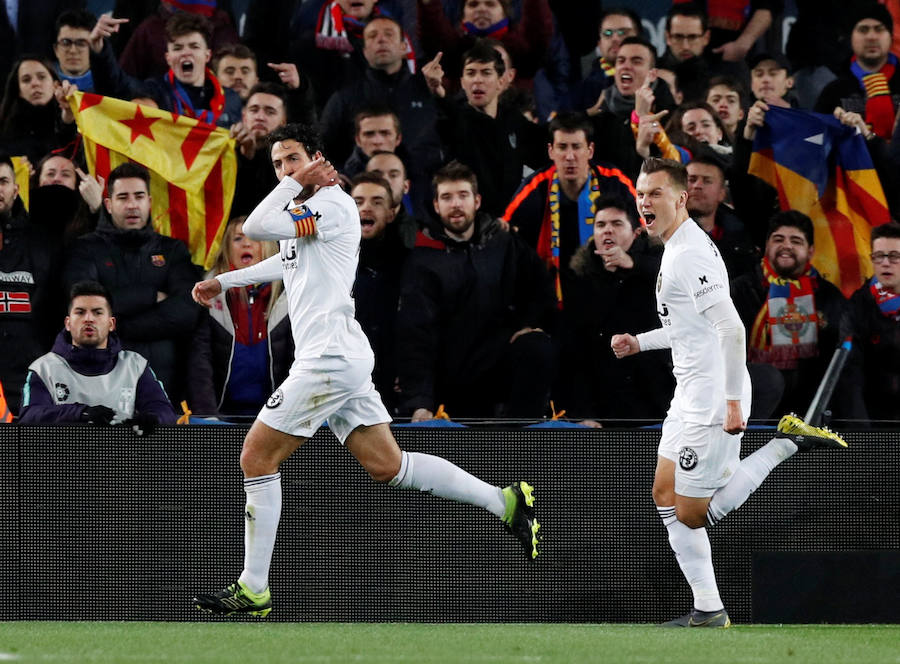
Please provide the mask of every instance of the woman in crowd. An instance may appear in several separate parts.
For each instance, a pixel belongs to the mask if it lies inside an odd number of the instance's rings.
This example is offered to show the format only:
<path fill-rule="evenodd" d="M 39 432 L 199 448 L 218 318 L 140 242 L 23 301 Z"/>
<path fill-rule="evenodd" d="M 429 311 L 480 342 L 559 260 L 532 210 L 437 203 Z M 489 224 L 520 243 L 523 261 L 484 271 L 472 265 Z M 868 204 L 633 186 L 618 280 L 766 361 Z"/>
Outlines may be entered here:
<path fill-rule="evenodd" d="M 193 340 L 189 387 L 191 409 L 199 416 L 243 416 L 256 415 L 276 387 L 286 378 L 293 359 L 293 346 L 286 298 L 282 289 L 282 283 L 278 281 L 227 290 L 216 297 L 199 324 Z M 216 262 L 206 278 L 255 264 L 278 252 L 278 243 L 252 241 L 241 232 L 245 216 L 230 219 L 224 233 Z"/>

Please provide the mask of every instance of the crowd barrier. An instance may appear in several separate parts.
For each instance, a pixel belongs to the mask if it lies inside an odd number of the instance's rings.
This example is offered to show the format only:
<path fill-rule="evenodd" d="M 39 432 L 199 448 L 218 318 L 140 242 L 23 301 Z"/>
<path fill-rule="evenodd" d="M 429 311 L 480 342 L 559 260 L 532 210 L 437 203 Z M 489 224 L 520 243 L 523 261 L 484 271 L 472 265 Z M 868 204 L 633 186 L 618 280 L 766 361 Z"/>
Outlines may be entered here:
<path fill-rule="evenodd" d="M 530 564 L 515 540 L 486 511 L 372 483 L 329 431 L 321 431 L 283 466 L 283 512 L 271 575 L 274 606 L 270 621 L 450 621 L 657 622 L 685 613 L 692 603 L 650 496 L 659 430 L 451 429 L 395 429 L 402 448 L 441 455 L 493 484 L 504 485 L 521 478 L 534 484 L 544 540 L 542 556 Z M 242 566 L 243 496 L 238 457 L 246 427 L 172 427 L 142 439 L 118 429 L 90 427 L 21 427 L 0 424 L 0 574 L 5 582 L 0 620 L 209 620 L 188 601 L 194 592 L 216 590 L 235 580 Z M 742 508 L 709 532 L 722 597 L 736 622 L 900 622 L 900 448 L 896 432 L 847 433 L 848 451 L 825 450 L 796 456 L 780 466 Z M 744 436 L 745 455 L 766 441 L 770 434 L 754 431 Z"/>

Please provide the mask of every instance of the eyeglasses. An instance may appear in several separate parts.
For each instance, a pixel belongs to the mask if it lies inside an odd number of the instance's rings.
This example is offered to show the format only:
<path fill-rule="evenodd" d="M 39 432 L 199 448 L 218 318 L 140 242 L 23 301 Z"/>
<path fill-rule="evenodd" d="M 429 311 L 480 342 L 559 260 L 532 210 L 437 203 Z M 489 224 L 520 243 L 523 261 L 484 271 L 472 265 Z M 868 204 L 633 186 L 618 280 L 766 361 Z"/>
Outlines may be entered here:
<path fill-rule="evenodd" d="M 56 42 L 57 46 L 63 49 L 70 49 L 74 47 L 79 50 L 87 49 L 89 46 L 88 40 L 80 39 L 73 40 L 68 38 L 63 38 Z"/>
<path fill-rule="evenodd" d="M 878 252 L 872 253 L 870 257 L 873 263 L 877 264 L 881 262 L 886 258 L 892 264 L 900 263 L 900 252 L 894 251 L 888 253 L 882 252 Z"/>
<path fill-rule="evenodd" d="M 682 42 L 693 43 L 697 41 L 703 37 L 703 34 L 690 34 L 670 33 L 669 38 L 674 42 Z"/>
<path fill-rule="evenodd" d="M 624 37 L 633 34 L 634 30 L 630 28 L 621 28 L 617 29 L 605 29 L 600 32 L 603 37 L 609 38 L 615 35 L 620 37 Z"/>

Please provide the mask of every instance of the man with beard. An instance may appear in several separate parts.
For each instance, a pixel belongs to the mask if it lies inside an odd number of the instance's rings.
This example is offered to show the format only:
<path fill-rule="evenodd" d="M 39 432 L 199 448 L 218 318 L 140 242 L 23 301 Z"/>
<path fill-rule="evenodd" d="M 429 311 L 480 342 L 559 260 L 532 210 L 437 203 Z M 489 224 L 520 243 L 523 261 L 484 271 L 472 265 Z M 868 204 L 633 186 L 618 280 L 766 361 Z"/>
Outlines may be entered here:
<path fill-rule="evenodd" d="M 0 355 L 0 382 L 4 386 L 8 408 L 17 414 L 28 365 L 51 345 L 54 330 L 52 300 L 57 284 L 52 277 L 52 258 L 46 243 L 31 226 L 28 215 L 19 196 L 12 162 L 9 156 L 0 155 L 0 345 L 4 350 Z"/>
<path fill-rule="evenodd" d="M 797 211 L 778 212 L 770 219 L 763 258 L 753 271 L 733 280 L 731 286 L 733 300 L 747 331 L 750 362 L 773 365 L 784 379 L 784 397 L 775 412 L 804 411 L 809 404 L 840 341 L 840 325 L 847 303 L 839 289 L 818 273 L 811 263 L 814 252 L 814 234 L 812 222 L 807 216 Z M 841 415 L 847 402 L 837 397 L 834 401 L 836 414 Z"/>
<path fill-rule="evenodd" d="M 142 82 L 124 72 L 117 61 L 107 38 L 118 31 L 123 19 L 115 19 L 108 15 L 100 16 L 90 35 L 91 51 L 91 68 L 94 78 L 95 91 L 99 94 L 126 99 L 149 97 L 162 109 L 197 119 L 205 123 L 222 127 L 229 127 L 239 120 L 242 102 L 235 91 L 223 86 L 208 67 L 211 58 L 209 22 L 200 15 L 180 12 L 173 15 L 166 23 L 166 48 L 165 59 L 169 69 L 162 77 L 148 79 Z"/>
<path fill-rule="evenodd" d="M 79 238 L 71 247 L 62 279 L 68 288 L 83 280 L 97 281 L 110 291 L 112 305 L 118 314 L 116 326 L 124 348 L 138 352 L 148 360 L 152 369 L 174 401 L 179 402 L 183 393 L 183 377 L 179 371 L 186 349 L 186 337 L 194 330 L 199 310 L 190 298 L 190 291 L 197 275 L 197 269 L 191 262 L 187 247 L 183 242 L 155 232 L 150 225 L 149 172 L 138 164 L 124 163 L 111 171 L 108 178 L 108 196 L 105 200 L 105 211 L 95 231 Z"/>
<path fill-rule="evenodd" d="M 31 364 L 26 378 L 20 424 L 35 424 L 84 422 L 99 425 L 122 424 L 129 426 L 139 435 L 149 434 L 158 424 L 175 424 L 176 415 L 163 389 L 144 357 L 135 352 L 123 350 L 115 330 L 117 320 L 112 315 L 107 290 L 100 283 L 86 281 L 75 284 L 72 289 L 64 329 L 57 337 L 52 351 L 40 357 Z"/>
<path fill-rule="evenodd" d="M 505 417 L 536 420 L 545 414 L 549 389 L 555 373 L 556 360 L 549 335 L 556 308 L 551 283 L 537 255 L 516 234 L 503 231 L 498 221 L 481 210 L 476 178 L 469 167 L 453 161 L 434 174 L 434 208 L 440 222 L 419 238 L 404 272 L 397 323 L 397 355 L 401 412 L 411 413 L 413 421 L 430 420 L 442 403 L 453 417 Z"/>
<path fill-rule="evenodd" d="M 403 267 L 409 251 L 404 245 L 394 217 L 394 207 L 391 186 L 382 176 L 372 172 L 362 172 L 353 179 L 350 192 L 359 210 L 362 237 L 356 279 L 353 290 L 356 303 L 356 317 L 369 340 L 375 355 L 373 381 L 389 412 L 394 408 L 396 368 L 394 357 L 395 336 L 394 331 Z"/>

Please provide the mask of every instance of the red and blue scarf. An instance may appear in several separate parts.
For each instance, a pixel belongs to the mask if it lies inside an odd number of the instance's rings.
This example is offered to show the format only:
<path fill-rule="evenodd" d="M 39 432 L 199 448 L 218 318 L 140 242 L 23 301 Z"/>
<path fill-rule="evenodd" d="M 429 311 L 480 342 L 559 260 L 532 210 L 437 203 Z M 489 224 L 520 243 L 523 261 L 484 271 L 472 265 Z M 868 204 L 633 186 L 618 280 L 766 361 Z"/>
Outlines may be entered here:
<path fill-rule="evenodd" d="M 896 321 L 900 321 L 900 294 L 897 294 L 880 284 L 876 277 L 872 277 L 869 283 L 869 289 L 882 315 Z"/>
<path fill-rule="evenodd" d="M 878 72 L 870 73 L 865 72 L 857 61 L 856 56 L 852 58 L 851 71 L 857 79 L 862 89 L 866 94 L 866 121 L 876 135 L 888 141 L 892 134 L 894 119 L 894 109 L 889 82 L 895 71 L 898 61 L 895 55 L 889 52 L 887 61 Z"/>
<path fill-rule="evenodd" d="M 210 125 L 215 126 L 224 109 L 225 101 L 224 91 L 220 83 L 209 68 L 206 68 L 206 79 L 210 81 L 214 90 L 209 109 L 195 109 L 189 95 L 182 84 L 175 76 L 174 72 L 171 68 L 165 77 L 171 89 L 175 105 L 174 111 L 181 115 L 193 118 Z"/>
<path fill-rule="evenodd" d="M 171 6 L 173 9 L 195 14 L 202 15 L 206 17 L 212 17 L 216 9 L 216 0 L 162 0 L 163 4 Z"/>
<path fill-rule="evenodd" d="M 505 17 L 500 21 L 483 29 L 479 29 L 473 24 L 469 22 L 463 22 L 462 26 L 464 33 L 478 37 L 485 37 L 498 40 L 507 34 L 509 27 L 509 19 Z"/>

